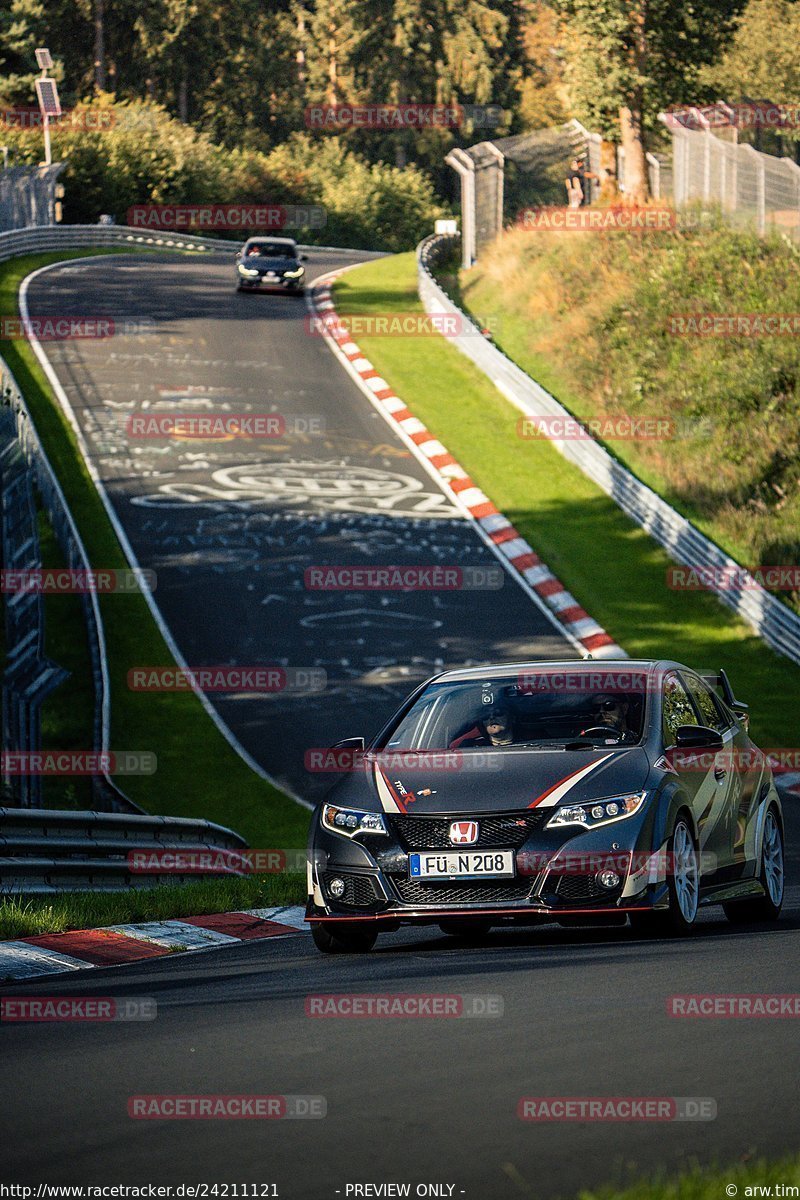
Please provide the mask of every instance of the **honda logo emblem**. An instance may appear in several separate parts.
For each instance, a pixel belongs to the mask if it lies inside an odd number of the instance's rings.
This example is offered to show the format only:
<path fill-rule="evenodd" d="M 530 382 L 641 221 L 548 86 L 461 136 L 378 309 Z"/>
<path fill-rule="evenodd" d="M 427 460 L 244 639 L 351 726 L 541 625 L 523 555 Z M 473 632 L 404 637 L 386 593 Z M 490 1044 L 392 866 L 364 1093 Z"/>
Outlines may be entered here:
<path fill-rule="evenodd" d="M 477 822 L 473 821 L 459 821 L 451 823 L 450 827 L 449 836 L 451 844 L 456 845 L 473 845 L 478 841 L 479 833 L 479 826 Z"/>

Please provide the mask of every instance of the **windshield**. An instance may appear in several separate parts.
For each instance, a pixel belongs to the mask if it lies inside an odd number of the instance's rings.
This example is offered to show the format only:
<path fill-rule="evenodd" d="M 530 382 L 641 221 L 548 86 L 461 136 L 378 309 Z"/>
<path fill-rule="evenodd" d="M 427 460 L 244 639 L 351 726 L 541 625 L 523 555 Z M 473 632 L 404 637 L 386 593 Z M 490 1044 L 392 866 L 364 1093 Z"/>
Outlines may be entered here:
<path fill-rule="evenodd" d="M 246 257 L 296 258 L 296 253 L 295 246 L 291 244 L 271 242 L 265 242 L 249 243 L 246 248 L 245 253 Z"/>
<path fill-rule="evenodd" d="M 602 746 L 632 744 L 642 739 L 645 688 L 606 690 L 581 685 L 579 672 L 567 677 L 574 682 L 569 688 L 555 678 L 526 671 L 524 684 L 505 679 L 435 683 L 425 690 L 379 748 L 395 750 L 462 750 L 527 746 L 563 746 L 570 743 Z"/>

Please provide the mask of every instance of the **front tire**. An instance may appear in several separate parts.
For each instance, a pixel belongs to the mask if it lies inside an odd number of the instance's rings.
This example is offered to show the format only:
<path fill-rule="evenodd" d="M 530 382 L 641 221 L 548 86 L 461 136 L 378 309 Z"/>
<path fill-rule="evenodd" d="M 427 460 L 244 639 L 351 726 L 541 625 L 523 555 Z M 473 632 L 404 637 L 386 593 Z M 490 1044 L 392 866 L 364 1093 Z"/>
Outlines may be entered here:
<path fill-rule="evenodd" d="M 783 902 L 785 874 L 783 837 L 778 817 L 774 807 L 770 807 L 766 815 L 762 843 L 761 860 L 758 878 L 764 890 L 764 895 L 741 901 L 735 901 L 722 905 L 727 920 L 736 925 L 775 920 L 779 918 Z"/>
<path fill-rule="evenodd" d="M 333 954 L 340 953 L 365 953 L 370 951 L 375 944 L 378 934 L 377 929 L 338 921 L 327 923 L 313 923 L 311 931 L 313 940 L 317 948 L 323 953 Z"/>
<path fill-rule="evenodd" d="M 693 833 L 686 816 L 679 814 L 668 843 L 668 861 L 671 868 L 668 872 L 669 905 L 666 910 L 630 914 L 631 926 L 642 935 L 684 935 L 691 930 L 696 920 L 699 904 L 699 870 L 696 846 Z"/>

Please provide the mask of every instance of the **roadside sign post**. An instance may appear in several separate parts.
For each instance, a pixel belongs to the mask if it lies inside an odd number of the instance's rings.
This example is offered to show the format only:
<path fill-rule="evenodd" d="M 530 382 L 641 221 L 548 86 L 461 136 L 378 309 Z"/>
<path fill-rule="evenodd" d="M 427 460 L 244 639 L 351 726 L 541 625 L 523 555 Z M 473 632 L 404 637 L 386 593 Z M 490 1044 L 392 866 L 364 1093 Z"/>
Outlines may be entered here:
<path fill-rule="evenodd" d="M 62 112 L 59 99 L 56 81 L 48 77 L 48 71 L 53 65 L 49 49 L 41 48 L 36 50 L 37 65 L 42 69 L 42 75 L 34 81 L 40 110 L 43 120 L 43 125 L 45 160 L 45 165 L 51 165 L 52 161 L 49 124 L 50 117 L 59 117 Z"/>

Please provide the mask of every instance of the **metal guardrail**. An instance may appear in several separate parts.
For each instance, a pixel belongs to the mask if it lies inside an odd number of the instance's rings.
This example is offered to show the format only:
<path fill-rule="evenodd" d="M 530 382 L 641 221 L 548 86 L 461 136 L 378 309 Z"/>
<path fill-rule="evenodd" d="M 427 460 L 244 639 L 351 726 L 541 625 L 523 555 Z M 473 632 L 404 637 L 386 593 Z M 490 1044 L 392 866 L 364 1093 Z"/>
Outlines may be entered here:
<path fill-rule="evenodd" d="M 19 808 L 0 808 L 0 896 L 45 894 L 68 891 L 123 891 L 191 881 L 214 876 L 243 875 L 248 868 L 244 858 L 238 870 L 239 852 L 246 848 L 246 841 L 231 830 L 208 821 L 187 818 L 93 812 L 50 811 Z M 189 871 L 167 870 L 171 851 L 178 852 L 185 858 L 192 851 L 192 864 L 203 868 L 202 854 L 223 861 L 206 864 L 206 869 Z M 132 861 L 133 851 L 144 852 Z"/>
<path fill-rule="evenodd" d="M 69 568 L 88 572 L 91 568 L 90 561 L 65 497 L 42 446 L 32 418 L 16 380 L 4 360 L 0 356 L 0 399 L 15 427 L 17 443 L 30 471 L 44 509 Z M 93 749 L 108 753 L 110 737 L 110 691 L 103 625 L 96 593 L 89 591 L 82 596 L 92 668 L 95 702 Z M 93 788 L 97 806 L 117 811 L 141 813 L 141 809 L 122 792 L 107 775 L 93 777 Z"/>
<path fill-rule="evenodd" d="M 741 617 L 768 645 L 796 663 L 800 663 L 800 615 L 790 610 L 658 495 L 646 486 L 587 433 L 586 438 L 552 442 L 556 449 L 587 476 L 681 565 L 708 572 L 716 579 L 723 571 L 731 580 L 731 587 L 710 587 L 719 600 Z M 435 280 L 432 269 L 437 257 L 454 242 L 453 235 L 435 235 L 424 240 L 417 248 L 419 294 L 426 312 L 458 316 L 461 332 L 451 340 L 521 412 L 528 416 L 550 416 L 575 421 L 573 415 L 501 351 L 480 334 L 480 330 L 453 302 Z"/>
<path fill-rule="evenodd" d="M 6 659 L 2 682 L 3 715 L 2 730 L 2 750 L 37 751 L 41 744 L 41 706 L 45 698 L 68 677 L 69 672 L 45 656 L 45 625 L 43 596 L 35 590 L 6 595 L 4 607 L 5 649 Z M 42 567 L 33 479 L 19 441 L 14 413 L 4 406 L 0 410 L 0 545 L 3 567 L 12 570 L 36 571 Z M 40 807 L 42 802 L 42 778 L 36 775 L 10 775 L 3 770 L 3 781 L 13 801 L 27 807 Z"/>
<path fill-rule="evenodd" d="M 247 236 L 244 232 L 240 240 L 198 237 L 188 234 L 160 232 L 149 232 L 126 226 L 92 225 L 61 225 L 57 226 L 39 226 L 0 234 L 0 263 L 21 254 L 64 249 L 119 247 L 149 246 L 155 249 L 177 249 L 204 252 L 214 251 L 235 252 Z M 347 248 L 308 244 L 299 246 L 302 251 L 332 253 L 353 253 Z M 383 257 L 385 252 L 371 251 L 358 251 L 366 257 Z"/>

